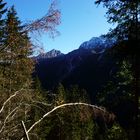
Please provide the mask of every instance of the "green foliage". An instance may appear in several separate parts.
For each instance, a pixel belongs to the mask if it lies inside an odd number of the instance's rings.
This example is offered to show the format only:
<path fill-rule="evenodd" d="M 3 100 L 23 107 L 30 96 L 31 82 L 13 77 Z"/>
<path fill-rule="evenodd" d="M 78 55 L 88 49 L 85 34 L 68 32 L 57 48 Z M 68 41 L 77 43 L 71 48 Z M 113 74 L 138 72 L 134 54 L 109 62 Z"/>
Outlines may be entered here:
<path fill-rule="evenodd" d="M 128 135 L 128 133 L 130 133 L 131 134 L 129 138 L 130 139 L 132 139 L 134 134 L 133 130 L 134 120 L 134 114 L 135 116 L 134 109 L 135 105 L 134 100 L 134 96 L 132 87 L 133 77 L 131 69 L 131 65 L 128 61 L 124 60 L 119 64 L 120 68 L 116 74 L 117 75 L 113 78 L 116 80 L 112 81 L 109 81 L 107 85 L 103 88 L 102 92 L 97 95 L 97 99 L 99 104 L 105 107 L 109 110 L 112 111 L 116 114 L 118 120 L 121 126 L 117 125 L 119 124 L 113 126 L 109 131 L 109 138 L 107 139 L 125 139 L 123 140 L 127 139 L 125 133 Z M 129 110 L 126 109 L 129 108 Z M 120 127 L 123 126 L 123 128 Z M 125 128 L 125 130 L 122 129 Z M 128 131 L 129 129 L 129 132 Z"/>
<path fill-rule="evenodd" d="M 55 103 L 56 106 L 62 104 L 64 104 L 66 101 L 66 92 L 63 85 L 60 83 L 59 84 L 56 88 L 55 93 L 56 94 Z"/>
<path fill-rule="evenodd" d="M 0 107 L 2 107 L 0 114 L 1 121 L 0 126 L 0 139 L 4 139 L 11 140 L 19 139 L 25 134 L 21 125 L 21 121 L 23 120 L 27 128 L 28 129 L 32 124 L 43 116 L 50 108 L 48 104 L 47 98 L 44 97 L 42 88 L 37 78 L 32 85 L 32 77 L 33 67 L 34 63 L 30 56 L 32 55 L 32 46 L 30 40 L 28 36 L 28 32 L 22 24 L 17 15 L 16 11 L 13 6 L 9 8 L 5 19 L 2 18 L 6 11 L 5 7 L 6 3 L 3 3 L 3 0 L 0 0 Z M 34 133 L 29 135 L 31 139 L 45 139 L 47 134 L 51 131 L 51 124 L 48 120 L 40 123 L 39 127 L 34 129 Z M 58 19 L 57 15 L 53 17 L 54 21 L 45 21 L 46 17 L 45 17 L 37 23 L 40 23 L 43 19 L 45 22 L 51 22 L 54 26 L 55 19 Z M 52 12 L 53 8 L 52 9 L 48 12 Z M 41 28 L 39 25 L 37 29 Z M 38 135 L 35 134 L 40 134 L 40 138 Z M 6 100 L 9 98 L 7 102 Z"/>
<path fill-rule="evenodd" d="M 84 102 L 89 102 L 88 94 L 87 94 L 86 90 L 82 89 L 79 87 L 77 86 L 79 85 L 74 85 L 70 86 L 67 90 L 67 94 L 66 92 L 67 96 L 67 101 L 70 102 L 81 102 L 79 101 Z"/>
<path fill-rule="evenodd" d="M 37 132 L 41 137 L 41 139 L 51 139 L 72 140 L 70 139 L 78 140 L 87 139 L 92 140 L 93 136 L 93 131 L 94 123 L 90 110 L 89 110 L 85 107 L 73 106 L 69 106 L 71 107 L 65 107 L 58 110 L 51 115 L 42 123 L 40 125 Z M 84 101 L 84 94 L 86 94 L 84 90 L 79 89 L 78 86 L 74 86 L 69 89 L 66 90 L 62 84 L 59 84 L 55 90 L 54 89 L 55 99 L 54 106 L 58 106 L 65 103 L 70 102 L 75 102 Z M 83 96 L 78 96 L 81 95 Z"/>
<path fill-rule="evenodd" d="M 5 23 L 4 32 L 4 36 L 3 43 L 4 47 L 2 51 L 1 52 L 1 62 L 2 60 L 1 69 L 1 73 L 2 79 L 1 86 L 4 86 L 2 87 L 9 95 L 10 93 L 20 89 L 24 84 L 30 85 L 31 78 L 31 74 L 33 67 L 33 63 L 31 59 L 29 56 L 31 52 L 31 45 L 27 34 L 23 29 L 19 20 L 18 19 L 17 14 L 14 8 L 15 7 L 13 7 L 8 10 L 8 11 Z"/>
<path fill-rule="evenodd" d="M 139 11 L 140 1 L 138 0 L 129 1 L 115 0 L 96 0 L 96 2 L 94 3 L 98 4 L 102 3 L 105 8 L 106 6 L 107 10 L 106 15 L 109 23 L 116 23 L 117 25 L 115 29 L 111 30 L 111 36 L 115 36 L 119 41 L 121 41 L 125 39 L 134 40 L 140 39 L 138 35 L 139 35 L 140 31 L 140 18 L 139 20 L 140 9 Z"/>
<path fill-rule="evenodd" d="M 2 37 L 2 41 L 0 45 L 0 104 L 1 108 L 8 98 L 15 94 L 15 96 L 8 101 L 5 106 L 2 112 L 0 113 L 1 119 L 0 129 L 3 128 L 2 126 L 4 125 L 4 129 L 2 131 L 0 135 L 0 139 L 17 139 L 23 135 L 23 129 L 21 125 L 21 120 L 24 120 L 25 123 L 28 124 L 27 121 L 30 115 L 29 112 L 31 108 L 32 92 L 30 88 L 31 82 L 31 75 L 33 68 L 33 63 L 30 57 L 29 58 L 31 51 L 31 46 L 30 41 L 28 37 L 27 32 L 23 31 L 23 26 L 22 28 L 21 23 L 17 16 L 17 14 L 13 6 L 8 11 L 6 17 L 4 24 L 4 25 L 0 26 L 3 31 Z"/>
<path fill-rule="evenodd" d="M 32 51 L 30 40 L 27 33 L 21 23 L 13 6 L 8 11 L 5 21 L 2 18 L 3 14 L 6 12 L 5 5 L 2 0 L 0 0 L 0 67 L 0 105 L 4 104 L 3 103 L 8 97 L 24 87 L 24 91 L 21 92 L 17 98 L 11 100 L 6 107 L 4 113 L 0 114 L 1 120 L 6 121 L 4 120 L 11 111 L 15 108 L 21 105 L 20 109 L 10 115 L 12 116 L 6 123 L 5 130 L 0 136 L 1 139 L 19 139 L 23 134 L 22 128 L 20 123 L 23 119 L 28 129 L 35 121 L 40 119 L 43 115 L 54 107 L 65 103 L 72 102 L 89 102 L 86 91 L 81 89 L 77 86 L 72 86 L 68 89 L 65 89 L 63 85 L 60 83 L 54 92 L 55 97 L 53 102 L 48 106 L 49 100 L 42 89 L 39 79 L 35 78 L 31 88 L 31 75 L 33 68 L 33 62 L 30 58 Z M 50 139 L 73 140 L 120 140 L 118 139 L 128 140 L 127 135 L 124 129 L 118 124 L 113 125 L 111 128 L 106 128 L 104 132 L 95 120 L 94 120 L 92 112 L 90 109 L 82 106 L 75 106 L 73 107 L 61 108 L 40 123 L 38 127 L 34 128 L 33 133 L 29 134 L 31 139 L 37 139 L 41 140 Z M 127 61 L 123 61 L 120 70 L 117 74 L 115 83 L 109 82 L 102 93 L 98 96 L 99 103 L 106 106 L 107 108 L 112 109 L 119 105 L 123 101 L 129 100 L 131 101 L 133 97 L 132 92 L 130 89 L 133 78 L 130 70 L 131 66 Z M 108 13 L 109 22 L 117 22 L 118 25 L 114 31 L 118 34 L 123 27 L 128 27 L 127 29 L 125 28 L 120 35 L 124 38 L 131 34 L 127 32 L 132 28 L 131 15 L 127 11 L 128 9 L 133 12 L 136 5 L 131 3 L 131 9 L 126 1 L 123 6 L 123 2 L 119 0 L 114 3 L 111 1 L 98 0 L 97 3 L 103 2 L 108 9 L 107 15 Z"/>
<path fill-rule="evenodd" d="M 128 136 L 126 132 L 120 125 L 116 123 L 116 124 L 113 125 L 112 128 L 111 128 L 108 130 L 106 136 L 107 134 L 107 138 L 105 139 L 110 140 L 128 140 Z"/>
<path fill-rule="evenodd" d="M 135 124 L 135 139 L 137 140 L 139 136 L 139 128 L 138 124 L 139 120 L 139 102 L 140 94 L 139 96 L 140 86 L 140 72 L 139 74 L 140 68 L 140 59 L 139 55 L 140 37 L 140 0 L 131 0 L 127 1 L 121 0 L 113 0 L 115 1 L 109 0 L 96 0 L 96 2 L 94 3 L 98 4 L 102 3 L 107 9 L 106 16 L 107 14 L 108 22 L 117 24 L 116 28 L 112 30 L 111 31 L 108 35 L 111 37 L 115 37 L 119 42 L 120 43 L 116 45 L 117 48 L 121 47 L 120 52 L 123 52 L 125 55 L 130 56 L 131 56 L 132 66 L 133 72 L 132 70 L 133 79 L 134 79 L 132 83 L 133 87 L 133 95 L 131 90 L 131 92 L 130 96 L 133 96 L 134 98 L 134 102 L 136 103 L 133 103 L 135 107 L 132 109 L 135 110 L 134 120 L 135 118 L 134 126 Z M 122 73 L 119 74 L 123 77 L 124 75 L 123 71 Z M 128 85 L 128 83 L 126 82 L 124 83 L 120 83 L 123 84 Z M 129 77 L 130 79 L 132 78 L 130 77 Z"/>
<path fill-rule="evenodd" d="M 133 79 L 132 70 L 131 71 L 132 65 L 127 61 L 122 61 L 121 64 L 122 62 L 120 69 L 120 70 L 121 71 L 117 72 L 116 76 L 117 80 L 118 78 L 120 82 L 119 81 L 119 85 L 124 85 L 128 86 L 129 84 L 129 87 L 132 83 Z"/>
<path fill-rule="evenodd" d="M 131 65 L 128 61 L 124 61 L 120 63 L 120 70 L 116 73 L 115 80 L 113 81 L 109 81 L 107 85 L 103 88 L 102 92 L 98 94 L 98 97 L 97 97 L 100 104 L 113 109 L 114 107 L 115 106 L 116 106 L 121 102 L 125 100 L 129 100 L 133 101 L 132 86 L 133 77 L 131 69 Z"/>
<path fill-rule="evenodd" d="M 83 140 L 87 138 L 91 140 L 92 140 L 93 134 L 93 128 L 94 124 L 91 116 L 89 112 L 85 108 L 75 107 L 67 107 L 69 108 L 64 108 L 61 110 L 56 112 L 56 116 L 54 120 L 53 118 L 53 121 L 55 124 L 53 128 L 53 132 L 55 132 L 56 139 L 67 140 L 75 139 L 73 140 L 79 140 L 83 139 Z M 88 116 L 87 113 L 84 117 L 84 112 L 88 112 Z M 60 113 L 63 109 L 63 115 L 62 113 L 60 117 Z M 57 130 L 56 132 L 54 131 Z M 59 113 L 59 117 L 58 115 Z"/>

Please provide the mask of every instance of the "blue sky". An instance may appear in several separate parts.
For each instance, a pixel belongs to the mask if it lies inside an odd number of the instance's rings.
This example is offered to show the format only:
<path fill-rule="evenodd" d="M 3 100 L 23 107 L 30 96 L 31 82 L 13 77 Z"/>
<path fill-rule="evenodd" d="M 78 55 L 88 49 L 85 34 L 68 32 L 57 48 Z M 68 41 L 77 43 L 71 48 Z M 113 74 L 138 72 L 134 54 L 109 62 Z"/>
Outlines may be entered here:
<path fill-rule="evenodd" d="M 81 43 L 90 39 L 95 36 L 99 36 L 108 32 L 109 28 L 113 27 L 111 26 L 113 25 L 108 24 L 106 19 L 105 16 L 105 10 L 102 6 L 98 6 L 94 4 L 94 0 L 59 0 L 58 5 L 58 6 L 61 11 L 61 23 L 57 28 L 60 33 L 60 35 L 53 39 L 48 37 L 50 36 L 45 34 L 37 38 L 40 42 L 41 47 L 42 47 L 47 51 L 54 49 L 61 50 L 61 52 L 66 53 L 78 48 L 79 47 Z M 8 6 L 15 5 L 18 15 L 21 20 L 25 22 L 30 20 L 34 20 L 40 18 L 46 14 L 50 4 L 51 0 L 5 0 L 8 4 Z"/>

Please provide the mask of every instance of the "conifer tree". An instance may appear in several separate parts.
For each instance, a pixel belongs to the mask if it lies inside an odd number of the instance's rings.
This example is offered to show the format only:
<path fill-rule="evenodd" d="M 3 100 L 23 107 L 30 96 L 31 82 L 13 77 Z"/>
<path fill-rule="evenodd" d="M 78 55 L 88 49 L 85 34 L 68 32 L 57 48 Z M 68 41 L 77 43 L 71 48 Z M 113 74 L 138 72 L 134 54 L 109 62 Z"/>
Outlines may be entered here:
<path fill-rule="evenodd" d="M 117 25 L 117 27 L 116 28 L 112 30 L 112 35 L 116 37 L 120 40 L 128 39 L 131 40 L 136 40 L 140 39 L 139 32 L 140 34 L 140 16 L 139 18 L 140 12 L 140 1 L 138 0 L 130 0 L 126 1 L 120 0 L 96 0 L 96 2 L 94 3 L 98 4 L 103 3 L 103 6 L 107 8 L 107 13 L 106 11 L 107 18 L 109 23 L 116 23 Z"/>
<path fill-rule="evenodd" d="M 117 45 L 122 48 L 121 51 L 125 51 L 124 52 L 126 55 L 131 57 L 132 66 L 133 78 L 134 76 L 133 83 L 133 92 L 135 103 L 135 140 L 138 140 L 139 129 L 140 129 L 138 125 L 139 123 L 139 108 L 140 88 L 140 58 L 139 54 L 140 40 L 140 0 L 126 0 L 128 1 L 120 0 L 96 0 L 96 2 L 94 3 L 98 4 L 103 3 L 103 5 L 107 8 L 107 12 L 108 22 L 113 23 L 117 23 L 117 27 L 111 31 L 111 36 L 115 36 L 118 40 L 120 43 Z"/>
<path fill-rule="evenodd" d="M 31 45 L 27 34 L 28 33 L 23 30 L 23 27 L 17 16 L 17 14 L 13 6 L 8 11 L 6 19 L 5 31 L 4 36 L 4 44 L 5 48 L 3 50 L 3 55 L 4 53 L 3 60 L 5 64 L 4 71 L 5 80 L 6 78 L 4 85 L 9 92 L 10 92 L 14 91 L 19 90 L 26 82 L 28 86 L 31 79 L 32 66 L 33 66 L 31 58 L 29 58 L 29 57 L 31 53 Z"/>
<path fill-rule="evenodd" d="M 124 61 L 117 65 L 120 67 L 120 68 L 114 77 L 114 79 L 113 81 L 109 81 L 107 84 L 97 96 L 98 97 L 97 99 L 99 104 L 104 106 L 105 107 L 109 110 L 114 112 L 118 118 L 118 119 L 122 127 L 129 129 L 133 129 L 132 128 L 134 121 L 133 122 L 134 114 L 134 95 L 131 93 L 133 92 L 132 87 L 133 75 L 132 77 L 131 65 L 128 61 Z M 129 111 L 126 111 L 126 107 L 129 107 Z"/>
<path fill-rule="evenodd" d="M 57 87 L 55 95 L 56 93 L 56 105 L 58 105 L 62 104 L 66 102 L 66 92 L 63 85 L 60 83 L 59 84 Z"/>
<path fill-rule="evenodd" d="M 6 105 L 4 109 L 0 114 L 2 116 L 2 120 L 0 121 L 4 122 L 0 124 L 0 139 L 16 139 L 22 135 L 21 126 L 22 125 L 18 125 L 18 127 L 16 127 L 17 134 L 15 134 L 15 126 L 20 123 L 21 120 L 24 120 L 26 122 L 27 119 L 29 114 L 28 113 L 30 109 L 30 106 L 24 106 L 26 105 L 24 104 L 29 102 L 31 98 L 31 95 L 29 91 L 31 80 L 31 74 L 33 66 L 33 64 L 31 58 L 29 57 L 31 52 L 31 45 L 28 36 L 26 32 L 22 30 L 23 28 L 18 18 L 15 10 L 12 6 L 8 11 L 5 21 L 5 24 L 3 30 L 4 31 L 3 38 L 3 49 L 1 49 L 0 57 L 1 61 L 0 66 L 0 97 L 1 95 L 0 105 L 3 105 L 4 102 L 13 95 L 17 93 L 16 97 L 9 100 Z M 13 118 L 11 116 L 14 114 Z M 20 96 L 17 95 L 20 94 Z"/>

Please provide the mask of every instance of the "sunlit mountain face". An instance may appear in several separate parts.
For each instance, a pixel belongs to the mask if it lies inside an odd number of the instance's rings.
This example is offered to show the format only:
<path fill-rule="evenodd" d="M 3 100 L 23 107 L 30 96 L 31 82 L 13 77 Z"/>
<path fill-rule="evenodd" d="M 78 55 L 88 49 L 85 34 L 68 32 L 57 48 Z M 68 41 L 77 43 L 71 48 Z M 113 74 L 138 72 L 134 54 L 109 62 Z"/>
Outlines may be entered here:
<path fill-rule="evenodd" d="M 85 42 L 81 44 L 79 48 L 90 49 L 91 49 L 93 53 L 100 53 L 104 52 L 106 48 L 110 48 L 111 47 L 116 43 L 115 39 L 110 39 L 106 37 L 102 36 L 98 37 L 94 37 L 89 40 L 90 41 L 85 41 Z"/>

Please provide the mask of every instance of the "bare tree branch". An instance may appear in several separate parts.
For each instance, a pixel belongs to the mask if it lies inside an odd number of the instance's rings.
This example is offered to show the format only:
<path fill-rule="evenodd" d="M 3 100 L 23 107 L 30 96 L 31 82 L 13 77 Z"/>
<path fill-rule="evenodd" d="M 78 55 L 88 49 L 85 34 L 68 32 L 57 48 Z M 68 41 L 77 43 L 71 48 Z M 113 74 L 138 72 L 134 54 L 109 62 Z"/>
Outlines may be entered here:
<path fill-rule="evenodd" d="M 49 104 L 44 102 L 36 101 L 32 100 L 33 103 L 36 103 L 41 104 L 48 107 L 49 106 L 53 105 L 51 104 Z"/>
<path fill-rule="evenodd" d="M 42 116 L 42 118 L 41 118 L 32 125 L 27 131 L 28 134 L 37 124 L 38 124 L 46 117 L 52 113 L 56 110 L 63 107 L 70 106 L 74 106 L 81 105 L 91 107 L 94 109 L 96 109 L 102 111 L 103 113 L 107 113 L 108 112 L 104 109 L 95 105 L 93 105 L 85 103 L 80 102 L 78 103 L 70 103 L 62 104 L 53 108 L 53 109 Z M 23 139 L 24 138 L 20 139 L 23 140 Z"/>
<path fill-rule="evenodd" d="M 29 106 L 33 106 L 43 111 L 43 112 L 47 112 L 39 106 L 34 104 L 23 103 L 24 105 Z"/>
<path fill-rule="evenodd" d="M 42 33 L 49 33 L 51 37 L 54 37 L 60 33 L 56 30 L 56 26 L 57 26 L 61 23 L 60 20 L 61 13 L 59 9 L 57 7 L 57 0 L 53 0 L 53 2 L 52 2 L 48 11 L 46 15 L 41 18 L 31 22 L 24 24 L 23 32 L 28 33 L 32 33 L 34 32 L 39 34 L 40 35 Z M 6 48 L 10 45 L 9 44 L 5 46 L 5 45 L 0 46 L 0 52 L 1 52 Z M 17 40 L 17 38 L 15 38 L 11 43 Z M 19 40 L 19 37 L 18 38 Z"/>
<path fill-rule="evenodd" d="M 20 106 L 20 105 L 16 107 L 15 107 L 7 116 L 4 121 L 3 125 L 0 130 L 0 134 L 2 132 L 5 127 L 6 123 L 9 118 Z"/>
<path fill-rule="evenodd" d="M 25 25 L 25 30 L 28 32 L 40 32 L 38 33 L 43 32 L 49 32 L 53 35 L 55 34 L 53 33 L 58 33 L 55 28 L 56 26 L 60 24 L 60 11 L 57 7 L 56 9 L 56 0 L 55 0 L 52 2 L 47 14 L 43 17 L 40 19 L 38 19 L 30 23 L 26 24 Z"/>
<path fill-rule="evenodd" d="M 29 138 L 29 136 L 27 132 L 26 127 L 23 121 L 22 120 L 22 124 L 24 131 L 26 135 L 27 140 L 31 140 Z"/>
<path fill-rule="evenodd" d="M 17 91 L 6 100 L 3 104 L 0 110 L 0 113 L 3 113 L 1 112 L 5 109 L 4 108 L 8 102 L 18 94 L 21 93 L 19 92 L 23 90 L 23 88 L 21 89 L 18 91 Z"/>

